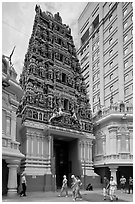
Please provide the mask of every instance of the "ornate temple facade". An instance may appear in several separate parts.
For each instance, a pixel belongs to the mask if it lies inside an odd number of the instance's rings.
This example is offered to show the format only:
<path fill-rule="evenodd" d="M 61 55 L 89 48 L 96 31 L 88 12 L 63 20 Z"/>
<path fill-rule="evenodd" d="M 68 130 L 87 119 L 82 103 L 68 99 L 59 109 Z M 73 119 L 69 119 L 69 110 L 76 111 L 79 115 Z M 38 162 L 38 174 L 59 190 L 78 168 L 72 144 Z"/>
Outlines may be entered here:
<path fill-rule="evenodd" d="M 21 168 L 26 174 L 28 191 L 46 190 L 54 190 L 62 186 L 62 179 L 64 174 L 66 175 L 70 186 L 72 173 L 73 174 L 82 176 L 83 185 L 85 188 L 88 183 L 92 182 L 94 186 L 98 185 L 99 177 L 94 172 L 92 158 L 92 145 L 94 137 L 93 134 L 93 128 L 91 108 L 89 103 L 89 99 L 86 93 L 86 88 L 77 57 L 75 48 L 71 34 L 71 29 L 66 25 L 62 23 L 62 19 L 58 13 L 53 16 L 50 12 L 43 12 L 38 5 L 35 9 L 36 13 L 32 33 L 29 43 L 28 49 L 25 57 L 23 70 L 20 79 L 20 84 L 24 93 L 17 112 L 17 116 L 21 118 L 22 122 L 20 133 L 21 150 L 25 157 L 21 163 Z"/>
<path fill-rule="evenodd" d="M 3 55 L 2 58 L 2 195 L 8 194 L 8 196 L 15 195 L 17 192 L 17 174 L 19 171 L 20 161 L 24 156 L 20 151 L 20 147 L 19 149 L 20 144 L 17 140 L 17 124 L 16 111 L 19 104 L 19 98 L 20 100 L 22 94 L 22 90 L 19 84 L 16 79 L 17 75 L 16 70 L 15 72 L 14 68 L 7 57 Z"/>

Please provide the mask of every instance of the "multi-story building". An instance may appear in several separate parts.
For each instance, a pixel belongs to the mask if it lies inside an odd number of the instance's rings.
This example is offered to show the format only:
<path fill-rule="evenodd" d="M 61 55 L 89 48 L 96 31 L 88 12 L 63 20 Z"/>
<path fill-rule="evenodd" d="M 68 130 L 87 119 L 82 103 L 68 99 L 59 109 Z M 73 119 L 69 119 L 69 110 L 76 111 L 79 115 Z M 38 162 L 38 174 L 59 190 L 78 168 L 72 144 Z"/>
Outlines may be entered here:
<path fill-rule="evenodd" d="M 78 54 L 80 61 L 81 65 L 82 73 L 86 81 L 87 89 L 90 96 L 90 102 L 92 109 L 94 113 L 98 110 L 99 102 L 99 97 L 101 106 L 108 106 L 110 103 L 110 99 L 113 95 L 113 101 L 116 102 L 121 100 L 129 103 L 133 103 L 133 11 L 132 2 L 105 2 L 100 3 L 96 2 L 94 3 L 88 3 L 86 7 L 80 16 L 78 20 L 79 34 L 79 47 Z"/>
<path fill-rule="evenodd" d="M 18 116 L 20 116 L 22 120 L 21 135 L 21 141 L 22 153 L 25 154 L 25 159 L 22 161 L 21 166 L 25 171 L 27 179 L 27 191 L 48 190 L 55 190 L 56 186 L 58 189 L 62 184 L 63 175 L 66 174 L 70 186 L 72 174 L 79 175 L 85 179 L 82 179 L 85 188 L 87 184 L 91 182 L 97 186 L 99 183 L 99 176 L 94 173 L 92 159 L 92 142 L 94 138 L 92 133 L 93 129 L 91 109 L 88 98 L 86 93 L 86 89 L 78 61 L 75 48 L 71 34 L 71 29 L 63 23 L 59 13 L 53 15 L 49 12 L 43 12 L 39 6 L 35 6 L 36 14 L 31 37 L 29 43 L 28 50 L 25 57 L 23 70 L 20 79 L 21 86 L 24 92 L 18 111 Z"/>
<path fill-rule="evenodd" d="M 118 180 L 122 173 L 127 177 L 132 174 L 133 156 L 132 146 L 133 130 L 133 110 L 132 106 L 133 100 L 133 7 L 132 2 L 91 2 L 86 5 L 78 20 L 78 25 L 79 29 L 78 33 L 79 39 L 79 45 L 78 56 L 80 60 L 82 73 L 85 79 L 87 90 L 94 115 L 93 119 L 95 123 L 94 128 L 95 142 L 94 163 L 95 169 L 102 177 L 105 173 L 106 169 L 110 169 L 111 172 Z"/>
<path fill-rule="evenodd" d="M 17 173 L 19 173 L 19 168 L 20 162 L 24 155 L 20 152 L 19 147 L 20 143 L 17 141 L 18 133 L 17 128 L 17 124 L 16 111 L 19 104 L 19 101 L 22 95 L 22 90 L 17 81 L 16 80 L 17 74 L 6 56 L 3 55 L 2 58 L 2 194 L 7 194 L 7 192 L 9 196 L 17 193 Z"/>

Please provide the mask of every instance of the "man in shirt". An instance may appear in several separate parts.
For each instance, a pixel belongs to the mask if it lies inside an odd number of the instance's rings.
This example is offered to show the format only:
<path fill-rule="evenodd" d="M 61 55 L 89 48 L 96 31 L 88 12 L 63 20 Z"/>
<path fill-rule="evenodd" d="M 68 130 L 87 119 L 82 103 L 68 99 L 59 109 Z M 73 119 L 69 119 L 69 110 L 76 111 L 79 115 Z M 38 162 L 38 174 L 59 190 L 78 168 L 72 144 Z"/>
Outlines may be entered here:
<path fill-rule="evenodd" d="M 117 184 L 113 177 L 114 176 L 111 176 L 109 185 L 110 187 L 109 186 L 110 190 L 110 200 L 113 201 L 115 197 L 116 200 L 118 200 L 118 197 L 116 195 Z"/>
<path fill-rule="evenodd" d="M 65 189 L 66 195 L 67 198 L 68 196 L 67 183 L 67 179 L 65 174 L 63 177 L 63 182 L 60 194 L 61 195 L 59 195 L 60 197 Z"/>
<path fill-rule="evenodd" d="M 124 192 L 125 191 L 126 179 L 122 174 L 122 178 L 121 176 L 120 180 L 121 192 Z"/>
<path fill-rule="evenodd" d="M 109 189 L 109 181 L 106 176 L 104 176 L 103 185 L 103 196 L 105 201 L 106 199 L 106 197 L 108 193 Z"/>
<path fill-rule="evenodd" d="M 131 176 L 129 179 L 129 189 L 128 187 L 129 192 L 128 192 L 130 195 L 130 191 L 131 189 L 133 194 L 133 180 Z"/>
<path fill-rule="evenodd" d="M 80 188 L 82 185 L 82 183 L 79 177 L 80 176 L 76 176 L 77 181 L 76 182 L 75 196 L 75 200 L 76 200 L 78 196 L 80 199 L 81 201 L 82 199 L 82 197 L 80 192 Z"/>
<path fill-rule="evenodd" d="M 26 196 L 26 184 L 27 186 L 26 181 L 25 173 L 22 173 L 21 176 L 21 180 L 22 190 L 20 194 L 20 196 Z"/>
<path fill-rule="evenodd" d="M 77 180 L 75 176 L 76 175 L 73 175 L 71 176 L 72 180 L 71 186 L 72 190 L 72 193 L 73 201 L 77 200 L 76 199 L 76 192 Z"/>

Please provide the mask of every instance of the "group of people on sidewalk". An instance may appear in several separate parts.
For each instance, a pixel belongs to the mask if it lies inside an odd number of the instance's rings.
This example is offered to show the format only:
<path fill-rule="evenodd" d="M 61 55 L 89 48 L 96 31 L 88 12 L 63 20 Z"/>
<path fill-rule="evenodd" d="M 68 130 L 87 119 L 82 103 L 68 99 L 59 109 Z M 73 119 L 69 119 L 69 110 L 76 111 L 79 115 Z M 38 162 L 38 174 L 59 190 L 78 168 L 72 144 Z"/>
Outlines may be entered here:
<path fill-rule="evenodd" d="M 124 193 L 125 192 L 126 194 L 127 190 L 126 185 L 128 186 L 128 193 L 129 195 L 131 190 L 133 194 L 133 180 L 131 176 L 129 178 L 127 182 L 127 180 L 122 174 L 122 178 L 121 176 L 120 180 L 121 192 Z"/>
<path fill-rule="evenodd" d="M 103 196 L 105 201 L 108 195 L 111 201 L 115 200 L 114 199 L 118 200 L 118 196 L 117 198 L 116 193 L 117 184 L 112 175 L 110 178 L 110 181 L 108 180 L 106 176 L 104 176 L 103 187 Z"/>
<path fill-rule="evenodd" d="M 110 180 L 105 176 L 104 175 L 103 186 L 103 199 L 106 200 L 108 196 L 111 201 L 116 200 L 118 200 L 118 198 L 116 194 L 117 187 L 117 183 L 111 175 Z M 82 200 L 82 196 L 80 192 L 80 189 L 82 185 L 82 183 L 79 177 L 79 176 L 72 175 L 71 177 L 72 181 L 71 186 L 72 191 L 72 195 L 73 201 L 76 201 L 78 197 L 81 201 Z M 19 192 L 20 196 L 26 196 L 26 187 L 27 185 L 26 180 L 25 173 L 22 173 L 21 175 L 20 186 L 21 188 Z M 67 198 L 68 196 L 68 181 L 66 175 L 63 176 L 63 181 L 61 189 L 59 196 L 63 196 L 62 195 L 65 190 L 66 196 Z M 123 175 L 122 176 L 120 179 L 121 192 L 126 192 L 126 177 L 125 179 Z M 133 181 L 132 177 L 129 177 L 128 182 L 128 191 L 129 195 L 131 190 L 133 194 Z"/>
<path fill-rule="evenodd" d="M 117 187 L 117 183 L 114 179 L 112 175 L 110 178 L 110 181 L 108 180 L 106 176 L 104 176 L 103 187 L 103 196 L 105 201 L 108 195 L 108 197 L 109 197 L 111 201 L 116 200 L 118 200 L 118 198 L 116 194 Z M 120 181 L 121 191 L 123 192 L 125 191 L 126 177 L 125 179 L 123 175 L 120 179 Z M 128 192 L 130 195 L 130 191 L 131 189 L 133 194 L 133 180 L 131 176 L 129 179 L 129 192 Z"/>
<path fill-rule="evenodd" d="M 82 200 L 82 197 L 80 192 L 80 188 L 82 185 L 82 183 L 79 177 L 79 176 L 72 175 L 71 177 L 72 181 L 71 185 L 72 193 L 72 197 L 74 202 L 78 197 L 80 200 Z M 66 194 L 66 197 L 68 197 L 68 192 L 67 179 L 65 174 L 63 177 L 63 182 L 62 187 L 60 193 L 59 197 L 60 196 L 62 196 L 62 194 L 65 190 Z"/>

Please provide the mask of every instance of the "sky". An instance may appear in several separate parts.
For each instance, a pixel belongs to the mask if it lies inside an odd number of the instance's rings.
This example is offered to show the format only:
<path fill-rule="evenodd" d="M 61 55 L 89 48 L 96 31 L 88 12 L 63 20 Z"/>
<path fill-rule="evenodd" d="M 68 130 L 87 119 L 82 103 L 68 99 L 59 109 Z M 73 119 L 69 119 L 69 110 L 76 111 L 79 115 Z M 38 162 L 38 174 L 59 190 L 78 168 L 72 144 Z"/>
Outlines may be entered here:
<path fill-rule="evenodd" d="M 16 46 L 14 53 L 12 57 L 12 62 L 16 71 L 18 75 L 17 80 L 18 80 L 22 71 L 23 67 L 24 58 L 27 51 L 28 45 L 29 40 L 31 36 L 34 21 L 35 13 L 35 4 L 40 5 L 42 11 L 50 11 L 53 15 L 58 12 L 59 12 L 63 23 L 68 25 L 71 29 L 71 31 L 76 49 L 78 49 L 78 42 L 77 38 L 78 32 L 77 21 L 81 13 L 87 4 L 88 3 L 84 1 L 82 2 L 47 2 L 43 1 L 45 2 L 2 2 L 2 54 L 8 56 L 10 55 L 12 51 L 14 46 Z"/>

